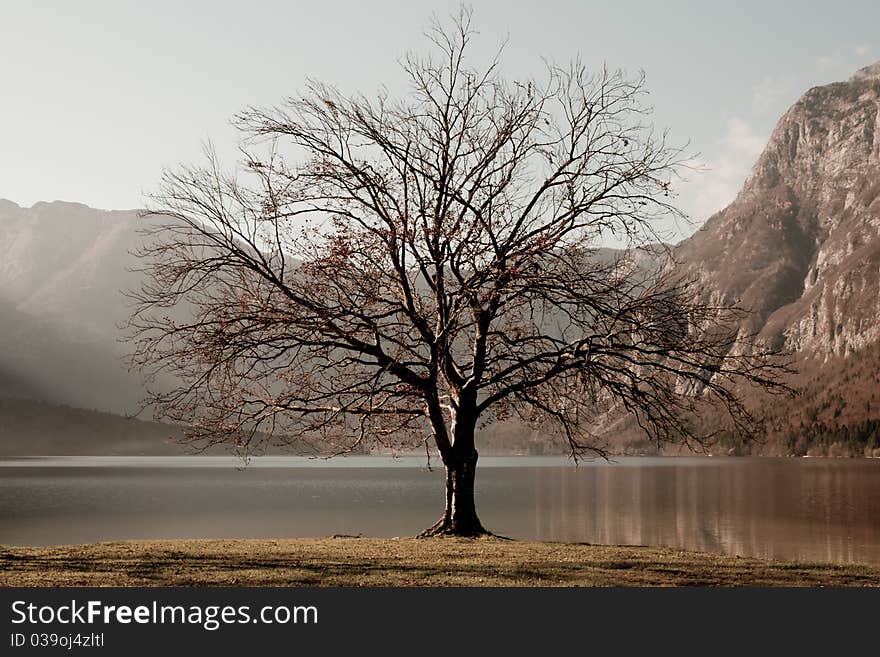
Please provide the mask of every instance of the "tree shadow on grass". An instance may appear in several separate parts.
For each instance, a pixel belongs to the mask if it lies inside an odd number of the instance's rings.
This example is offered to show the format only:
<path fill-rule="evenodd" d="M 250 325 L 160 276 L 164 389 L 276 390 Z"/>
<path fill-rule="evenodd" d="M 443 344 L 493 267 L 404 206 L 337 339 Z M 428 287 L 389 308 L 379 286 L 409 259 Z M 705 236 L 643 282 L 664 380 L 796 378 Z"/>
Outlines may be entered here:
<path fill-rule="evenodd" d="M 878 570 L 860 566 L 777 563 L 746 559 L 730 560 L 701 555 L 666 560 L 653 553 L 615 558 L 553 560 L 551 554 L 530 558 L 527 553 L 506 560 L 500 553 L 487 556 L 477 550 L 463 550 L 459 555 L 444 551 L 438 553 L 365 555 L 337 553 L 332 550 L 308 553 L 192 552 L 176 550 L 136 551 L 122 555 L 100 552 L 0 553 L 0 568 L 3 585 L 36 583 L 137 585 L 360 586 L 652 586 L 834 585 L 879 585 Z"/>

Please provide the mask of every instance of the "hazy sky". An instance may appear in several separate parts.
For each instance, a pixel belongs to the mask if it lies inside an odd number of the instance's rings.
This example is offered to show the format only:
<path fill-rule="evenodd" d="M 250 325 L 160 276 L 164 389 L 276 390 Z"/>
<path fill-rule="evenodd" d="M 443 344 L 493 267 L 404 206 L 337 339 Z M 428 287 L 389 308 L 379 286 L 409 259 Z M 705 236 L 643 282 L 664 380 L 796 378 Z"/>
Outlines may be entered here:
<path fill-rule="evenodd" d="M 156 186 L 162 166 L 199 159 L 202 142 L 210 137 L 222 153 L 233 153 L 237 137 L 227 119 L 246 104 L 271 104 L 301 88 L 306 75 L 337 84 L 341 89 L 371 92 L 383 83 L 393 89 L 402 82 L 397 58 L 407 50 L 425 47 L 421 29 L 433 11 L 442 17 L 457 9 L 459 2 L 411 0 L 407 2 L 280 2 L 258 1 L 169 2 L 0 0 L 0 95 L 0 196 L 26 206 L 40 200 L 72 200 L 103 208 L 142 207 L 144 194 Z M 668 127 L 675 140 L 689 143 L 711 169 L 683 188 L 680 203 L 699 222 L 732 199 L 779 116 L 808 87 L 848 77 L 858 68 L 880 59 L 880 3 L 876 0 L 845 2 L 633 2 L 623 1 L 474 2 L 478 54 L 490 54 L 506 35 L 510 38 L 502 66 L 509 77 L 539 73 L 542 55 L 562 62 L 579 53 L 589 65 L 645 69 L 657 127 Z"/>

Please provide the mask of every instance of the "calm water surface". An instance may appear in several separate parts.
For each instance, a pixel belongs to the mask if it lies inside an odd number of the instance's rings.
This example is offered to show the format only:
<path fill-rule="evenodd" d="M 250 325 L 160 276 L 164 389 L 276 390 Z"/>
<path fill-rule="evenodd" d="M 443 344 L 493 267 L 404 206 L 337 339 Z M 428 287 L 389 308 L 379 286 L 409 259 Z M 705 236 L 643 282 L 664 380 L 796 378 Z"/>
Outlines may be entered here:
<path fill-rule="evenodd" d="M 566 459 L 549 457 L 482 457 L 477 475 L 477 504 L 484 526 L 514 538 L 615 544 L 662 545 L 724 553 L 786 559 L 880 563 L 880 461 L 847 459 L 689 458 L 623 458 L 614 463 L 590 462 L 574 467 Z M 440 516 L 443 500 L 443 473 L 426 471 L 424 458 L 353 457 L 328 460 L 276 457 L 255 458 L 244 470 L 236 459 L 220 457 L 50 457 L 0 460 L 0 545 L 43 545 L 126 539 L 213 537 L 298 537 L 361 533 L 367 536 L 414 536 Z"/>

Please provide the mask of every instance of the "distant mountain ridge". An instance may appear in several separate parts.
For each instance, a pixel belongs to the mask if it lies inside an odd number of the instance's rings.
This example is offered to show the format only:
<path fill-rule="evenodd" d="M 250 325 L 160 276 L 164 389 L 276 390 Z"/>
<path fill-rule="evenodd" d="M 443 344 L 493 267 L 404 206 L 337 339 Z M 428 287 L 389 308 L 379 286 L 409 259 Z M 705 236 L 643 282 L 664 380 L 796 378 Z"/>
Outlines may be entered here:
<path fill-rule="evenodd" d="M 91 455 L 124 456 L 182 455 L 188 452 L 178 441 L 182 433 L 181 428 L 159 423 L 127 418 L 112 414 L 63 406 L 27 399 L 15 399 L 0 397 L 0 457 L 33 456 Z"/>
<path fill-rule="evenodd" d="M 126 346 L 119 343 L 118 324 L 128 318 L 129 308 L 121 290 L 135 287 L 140 277 L 127 269 L 137 264 L 129 252 L 139 244 L 137 211 L 99 211 L 78 203 L 38 203 L 28 209 L 0 199 L 0 395 L 30 397 L 55 403 L 125 414 L 136 409 L 144 390 L 139 378 L 128 373 L 122 358 Z"/>
<path fill-rule="evenodd" d="M 118 293 L 121 285 L 137 281 L 137 277 L 125 271 L 135 263 L 129 252 L 138 245 L 138 212 L 96 210 L 82 204 L 65 202 L 39 203 L 25 209 L 7 201 L 0 205 L 0 298 L 15 305 L 19 311 L 57 322 L 78 332 L 97 336 L 117 333 L 112 322 L 125 318 L 126 312 Z"/>

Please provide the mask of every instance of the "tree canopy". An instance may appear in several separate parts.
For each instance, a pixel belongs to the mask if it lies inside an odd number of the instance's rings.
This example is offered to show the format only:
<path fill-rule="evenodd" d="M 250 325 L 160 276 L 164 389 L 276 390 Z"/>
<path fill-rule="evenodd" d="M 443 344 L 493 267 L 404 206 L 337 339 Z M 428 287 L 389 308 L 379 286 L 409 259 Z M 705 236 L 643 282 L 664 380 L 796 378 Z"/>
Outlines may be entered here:
<path fill-rule="evenodd" d="M 778 366 L 736 329 L 737 309 L 706 303 L 695 282 L 677 278 L 672 267 L 644 268 L 639 247 L 662 250 L 656 228 L 671 216 L 680 217 L 672 193 L 684 155 L 650 127 L 643 77 L 604 69 L 592 73 L 581 61 L 547 65 L 542 79 L 509 80 L 501 74 L 498 58 L 479 68 L 467 59 L 474 32 L 466 10 L 447 25 L 431 25 L 429 55 L 410 54 L 401 62 L 410 86 L 406 94 L 349 95 L 316 80 L 274 108 L 248 107 L 234 118 L 244 137 L 241 167 L 227 174 L 211 151 L 206 165 L 167 171 L 149 210 L 153 218 L 142 252 L 147 276 L 132 319 L 133 363 L 152 375 L 168 372 L 180 385 L 156 390 L 148 401 L 163 416 L 187 424 L 190 438 L 203 443 L 226 442 L 250 452 L 271 441 L 316 440 L 338 453 L 369 443 L 394 448 L 425 444 L 435 447 L 447 470 L 447 508 L 434 533 L 483 532 L 473 508 L 474 430 L 510 415 L 563 439 L 572 455 L 607 453 L 600 435 L 603 420 L 625 412 L 654 440 L 700 444 L 711 434 L 692 421 L 702 404 L 720 405 L 740 432 L 754 432 L 755 421 L 736 392 L 744 383 L 779 391 Z M 615 251 L 598 248 L 612 236 L 626 248 Z"/>

